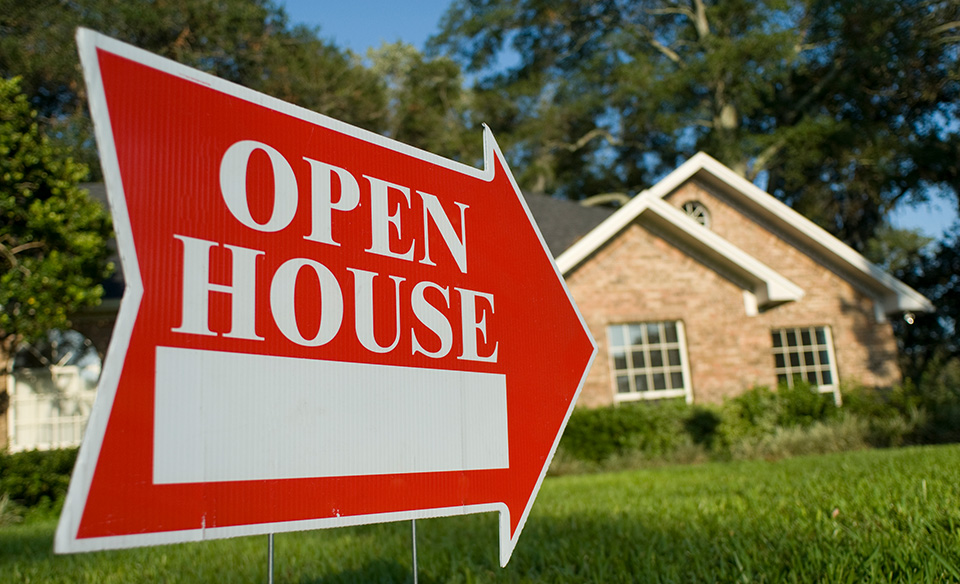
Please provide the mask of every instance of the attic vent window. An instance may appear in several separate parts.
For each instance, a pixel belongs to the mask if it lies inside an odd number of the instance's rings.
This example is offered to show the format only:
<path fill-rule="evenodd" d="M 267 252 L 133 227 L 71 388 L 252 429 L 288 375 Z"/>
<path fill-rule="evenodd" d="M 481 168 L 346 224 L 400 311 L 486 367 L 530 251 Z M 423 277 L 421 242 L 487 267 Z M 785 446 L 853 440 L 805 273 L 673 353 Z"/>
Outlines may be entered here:
<path fill-rule="evenodd" d="M 710 213 L 704 204 L 695 200 L 685 202 L 682 206 L 682 210 L 689 216 L 704 226 L 710 228 Z"/>

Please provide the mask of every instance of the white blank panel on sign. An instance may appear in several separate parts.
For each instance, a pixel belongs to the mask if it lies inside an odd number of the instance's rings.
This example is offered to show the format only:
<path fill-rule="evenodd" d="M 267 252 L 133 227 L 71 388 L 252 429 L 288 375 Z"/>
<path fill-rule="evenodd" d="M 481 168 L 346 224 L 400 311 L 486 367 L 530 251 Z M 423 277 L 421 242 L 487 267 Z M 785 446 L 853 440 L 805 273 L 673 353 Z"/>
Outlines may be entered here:
<path fill-rule="evenodd" d="M 507 468 L 509 464 L 505 375 L 315 360 L 165 347 L 156 348 L 156 371 L 153 482 L 163 484 L 374 475 Z"/>

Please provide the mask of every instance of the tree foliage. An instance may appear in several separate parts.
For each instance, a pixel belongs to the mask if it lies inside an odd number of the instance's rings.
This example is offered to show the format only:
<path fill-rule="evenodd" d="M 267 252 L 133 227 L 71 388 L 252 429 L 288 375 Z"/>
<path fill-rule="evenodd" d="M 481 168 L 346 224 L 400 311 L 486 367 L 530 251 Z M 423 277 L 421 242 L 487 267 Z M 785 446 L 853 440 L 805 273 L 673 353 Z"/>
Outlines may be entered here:
<path fill-rule="evenodd" d="M 957 334 L 960 323 L 960 222 L 957 222 L 937 244 L 923 247 L 912 254 L 910 261 L 897 263 L 891 270 L 895 275 L 927 296 L 937 308 L 935 313 L 909 315 L 903 320 L 894 322 L 901 344 L 902 367 L 906 374 L 916 379 L 926 374 L 930 375 L 953 359 L 955 367 L 960 367 L 960 345 Z"/>
<path fill-rule="evenodd" d="M 700 149 L 752 180 L 765 180 L 767 190 L 860 250 L 896 205 L 923 200 L 935 189 L 956 196 L 960 164 L 960 4 L 954 0 L 714 0 L 458 0 L 450 7 L 432 47 L 456 57 L 477 79 L 476 109 L 497 131 L 513 159 L 522 187 L 578 198 L 608 191 L 638 192 Z"/>
<path fill-rule="evenodd" d="M 465 131 L 472 126 L 470 119 L 470 92 L 465 88 L 459 65 L 447 57 L 428 59 L 412 45 L 397 42 L 369 50 L 367 54 L 371 72 L 384 83 L 387 97 L 384 123 L 381 128 L 386 135 L 405 143 L 415 145 L 426 150 L 469 163 L 481 160 L 481 146 L 478 133 Z"/>
<path fill-rule="evenodd" d="M 97 164 L 74 37 L 77 26 L 87 27 L 185 64 L 282 99 L 375 131 L 383 121 L 384 92 L 381 82 L 352 55 L 319 38 L 316 30 L 302 26 L 289 26 L 285 12 L 269 0 L 75 0 L 67 3 L 56 0 L 0 0 L 0 76 L 22 76 L 24 90 L 53 135 L 74 149 L 91 167 Z"/>
<path fill-rule="evenodd" d="M 93 200 L 77 185 L 87 174 L 87 168 L 53 145 L 39 129 L 35 114 L 20 88 L 19 79 L 0 80 L 0 227 L 0 333 L 7 356 L 14 342 L 36 340 L 51 328 L 69 328 L 69 316 L 81 309 L 98 304 L 103 290 L 100 284 L 113 269 L 107 261 L 106 241 L 111 232 L 109 216 L 100 204 Z"/>

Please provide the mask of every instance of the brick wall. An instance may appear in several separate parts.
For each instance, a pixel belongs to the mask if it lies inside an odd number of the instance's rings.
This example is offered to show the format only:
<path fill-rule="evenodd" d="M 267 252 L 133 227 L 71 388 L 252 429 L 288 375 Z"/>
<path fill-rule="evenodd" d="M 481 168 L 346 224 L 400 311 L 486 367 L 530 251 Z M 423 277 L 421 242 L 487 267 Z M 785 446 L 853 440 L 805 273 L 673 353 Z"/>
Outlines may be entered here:
<path fill-rule="evenodd" d="M 588 408 L 612 403 L 614 394 L 606 330 L 608 324 L 680 319 L 685 327 L 694 402 L 716 402 L 759 384 L 772 386 L 776 384 L 770 334 L 772 329 L 799 326 L 830 326 L 840 378 L 875 386 L 888 386 L 901 379 L 896 363 L 896 343 L 889 323 L 875 321 L 872 298 L 834 271 L 742 212 L 730 198 L 689 181 L 666 200 L 678 206 L 693 198 L 706 205 L 711 214 L 711 229 L 804 289 L 805 295 L 800 300 L 769 309 L 755 316 L 747 316 L 741 284 L 679 247 L 642 216 L 567 277 L 567 283 L 600 349 L 579 401 Z"/>

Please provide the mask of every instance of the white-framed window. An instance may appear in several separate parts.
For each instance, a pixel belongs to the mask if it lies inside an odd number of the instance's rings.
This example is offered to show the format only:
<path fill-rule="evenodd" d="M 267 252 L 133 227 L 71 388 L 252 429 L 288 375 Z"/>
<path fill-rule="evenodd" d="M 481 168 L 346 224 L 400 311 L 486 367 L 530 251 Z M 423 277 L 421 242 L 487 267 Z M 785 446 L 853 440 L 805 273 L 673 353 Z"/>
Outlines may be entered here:
<path fill-rule="evenodd" d="M 815 386 L 822 393 L 832 393 L 839 406 L 840 400 L 838 377 L 830 327 L 822 326 L 806 326 L 775 329 L 771 331 L 775 371 L 778 383 L 784 383 L 793 388 L 794 379 L 800 378 Z"/>
<path fill-rule="evenodd" d="M 684 397 L 688 403 L 692 402 L 692 395 L 684 329 L 682 321 L 659 321 L 608 325 L 608 335 L 615 401 L 625 401 Z"/>

